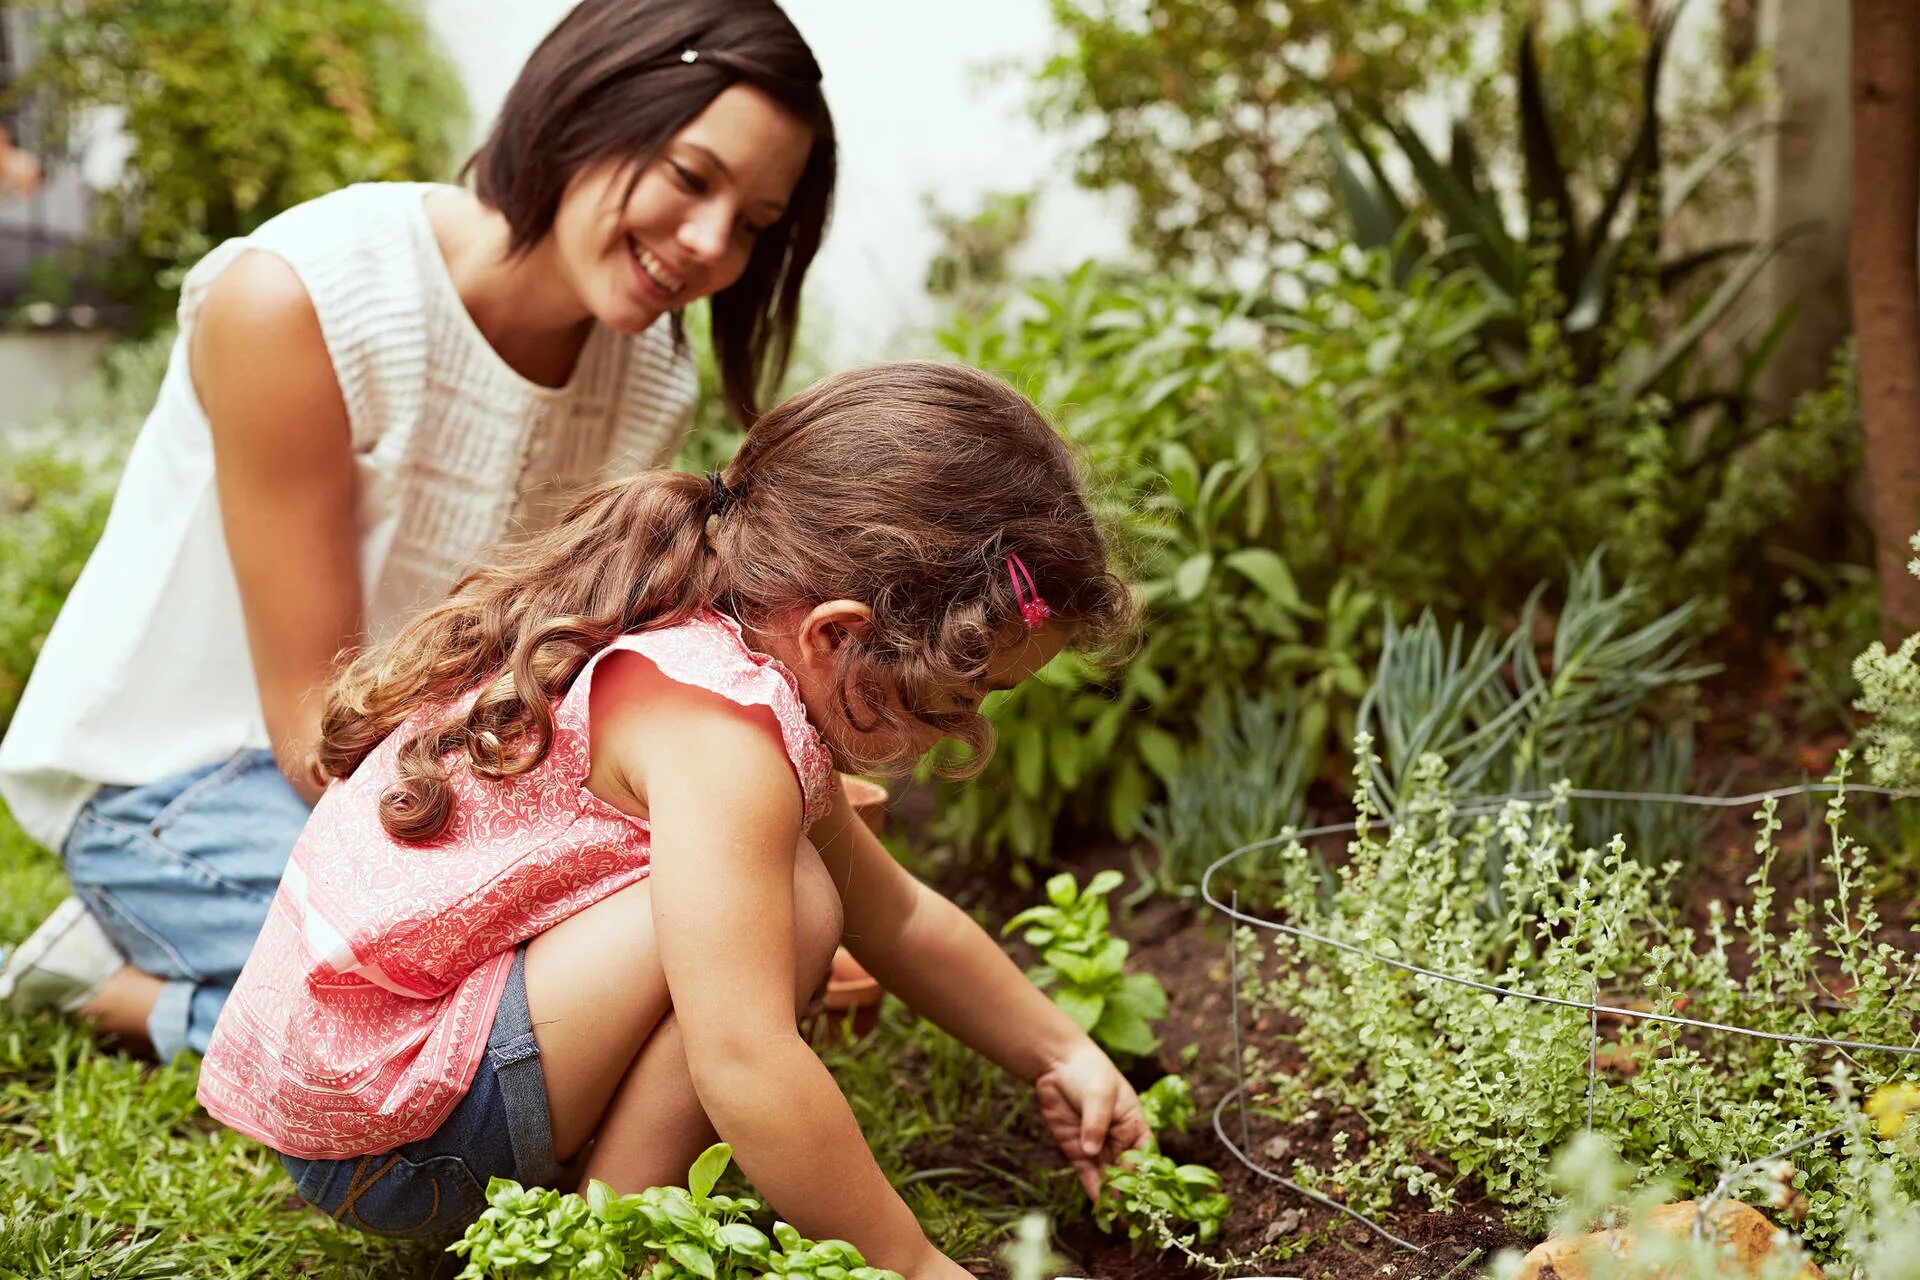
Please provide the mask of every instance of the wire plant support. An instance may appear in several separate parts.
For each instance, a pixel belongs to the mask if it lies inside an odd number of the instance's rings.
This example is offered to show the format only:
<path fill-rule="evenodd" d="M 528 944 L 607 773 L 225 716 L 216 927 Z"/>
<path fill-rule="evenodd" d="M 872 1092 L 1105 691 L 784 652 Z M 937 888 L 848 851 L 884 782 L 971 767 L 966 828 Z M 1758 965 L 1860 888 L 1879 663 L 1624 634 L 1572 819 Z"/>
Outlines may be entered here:
<path fill-rule="evenodd" d="M 1201 879 L 1201 897 L 1234 925 L 1271 931 L 1362 958 L 1368 963 L 1494 995 L 1586 1013 L 1590 1039 L 1587 1076 L 1586 1128 L 1592 1131 L 1600 1046 L 1600 1016 L 1660 1023 L 1775 1042 L 1920 1058 L 1920 1042 L 1893 1044 L 1834 1039 L 1817 1035 L 1783 1033 L 1602 1003 L 1596 975 L 1588 999 L 1581 1001 L 1509 987 L 1477 977 L 1440 971 L 1345 942 L 1297 924 L 1267 919 L 1241 910 L 1237 890 L 1224 902 L 1213 889 L 1216 875 L 1246 856 L 1320 837 L 1357 833 L 1360 824 L 1348 821 L 1283 832 L 1236 848 L 1209 864 Z M 1555 799 L 1665 803 L 1724 809 L 1759 805 L 1768 800 L 1807 797 L 1809 833 L 1806 873 L 1809 902 L 1816 901 L 1815 822 L 1812 797 L 1835 794 L 1880 796 L 1891 800 L 1920 798 L 1920 792 L 1865 785 L 1802 781 L 1796 785 L 1736 796 L 1585 789 L 1539 790 L 1464 799 L 1452 815 L 1457 819 L 1495 814 L 1511 803 Z M 1239 1008 L 1240 958 L 1230 932 L 1229 958 L 1235 1085 L 1215 1106 L 1211 1124 L 1218 1140 L 1246 1169 L 1313 1202 L 1363 1224 L 1376 1236 L 1406 1251 L 1424 1255 L 1427 1249 L 1398 1235 L 1376 1219 L 1303 1186 L 1260 1164 L 1252 1156 L 1247 1104 L 1250 1091 L 1240 1044 Z M 1844 1135 L 1844 1127 L 1809 1136 L 1797 1136 L 1791 1143 L 1726 1171 L 1711 1192 L 1701 1198 L 1692 1231 L 1700 1237 L 1714 1207 L 1724 1200 L 1743 1176 L 1773 1161 Z M 1229 1106 L 1238 1108 L 1240 1142 L 1228 1137 L 1223 1119 Z M 1392 829 L 1396 821 L 1389 817 L 1369 822 Z"/>

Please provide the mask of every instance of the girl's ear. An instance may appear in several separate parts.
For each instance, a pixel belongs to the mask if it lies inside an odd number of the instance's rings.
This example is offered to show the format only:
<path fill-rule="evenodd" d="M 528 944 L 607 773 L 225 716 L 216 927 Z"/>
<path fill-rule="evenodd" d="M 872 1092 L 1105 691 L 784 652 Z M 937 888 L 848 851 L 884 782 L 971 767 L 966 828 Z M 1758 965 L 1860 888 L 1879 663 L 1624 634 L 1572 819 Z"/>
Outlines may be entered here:
<path fill-rule="evenodd" d="M 862 602 L 840 599 L 817 604 L 803 619 L 796 638 L 803 664 L 814 669 L 828 668 L 836 663 L 839 652 L 849 644 L 866 639 L 873 633 L 872 610 Z"/>

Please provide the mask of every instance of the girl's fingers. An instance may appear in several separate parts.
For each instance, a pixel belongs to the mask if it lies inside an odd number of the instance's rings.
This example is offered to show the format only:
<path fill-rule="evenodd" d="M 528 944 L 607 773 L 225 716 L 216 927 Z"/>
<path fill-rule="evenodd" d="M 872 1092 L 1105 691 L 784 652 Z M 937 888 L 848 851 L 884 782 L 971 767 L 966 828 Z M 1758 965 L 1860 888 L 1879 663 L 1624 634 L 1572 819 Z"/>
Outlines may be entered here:
<path fill-rule="evenodd" d="M 1112 1088 L 1108 1086 L 1094 1088 L 1086 1100 L 1082 1113 L 1080 1133 L 1083 1153 L 1089 1158 L 1098 1156 L 1105 1145 L 1112 1117 L 1115 1098 Z"/>
<path fill-rule="evenodd" d="M 1090 1200 L 1098 1200 L 1101 1184 L 1100 1168 L 1092 1161 L 1084 1159 L 1072 1159 L 1071 1161 Z"/>

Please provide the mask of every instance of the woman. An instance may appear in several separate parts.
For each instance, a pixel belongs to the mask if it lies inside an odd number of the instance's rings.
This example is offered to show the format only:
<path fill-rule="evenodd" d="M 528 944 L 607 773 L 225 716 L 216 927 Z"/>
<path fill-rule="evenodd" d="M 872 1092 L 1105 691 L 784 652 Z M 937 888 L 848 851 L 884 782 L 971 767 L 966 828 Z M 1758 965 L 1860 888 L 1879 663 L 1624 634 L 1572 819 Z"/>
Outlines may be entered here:
<path fill-rule="evenodd" d="M 19 1009 L 59 1007 L 166 1058 L 203 1048 L 258 929 L 318 787 L 308 770 L 323 688 L 341 651 L 391 634 L 502 535 L 547 527 L 587 484 L 670 460 L 688 424 L 697 380 L 679 339 L 679 311 L 710 298 L 713 341 L 730 407 L 745 422 L 786 363 L 802 281 L 825 227 L 835 172 L 833 131 L 812 53 L 773 0 L 584 0 L 531 55 L 470 167 L 475 190 L 420 184 L 363 184 L 299 206 L 204 258 L 183 283 L 179 334 L 157 402 L 132 450 L 105 532 L 50 634 L 0 752 L 0 791 L 27 832 L 61 853 L 76 891 L 0 969 L 0 997 Z"/>

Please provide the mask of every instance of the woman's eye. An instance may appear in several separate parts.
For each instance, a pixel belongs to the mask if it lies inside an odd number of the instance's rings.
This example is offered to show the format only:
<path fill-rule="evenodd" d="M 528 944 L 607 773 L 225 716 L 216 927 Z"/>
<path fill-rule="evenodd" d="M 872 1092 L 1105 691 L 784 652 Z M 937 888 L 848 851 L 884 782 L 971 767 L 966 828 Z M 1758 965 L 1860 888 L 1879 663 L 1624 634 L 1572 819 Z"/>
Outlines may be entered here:
<path fill-rule="evenodd" d="M 707 183 L 705 179 L 683 166 L 675 162 L 669 161 L 669 166 L 676 175 L 681 183 L 696 194 L 703 193 L 707 190 Z"/>

